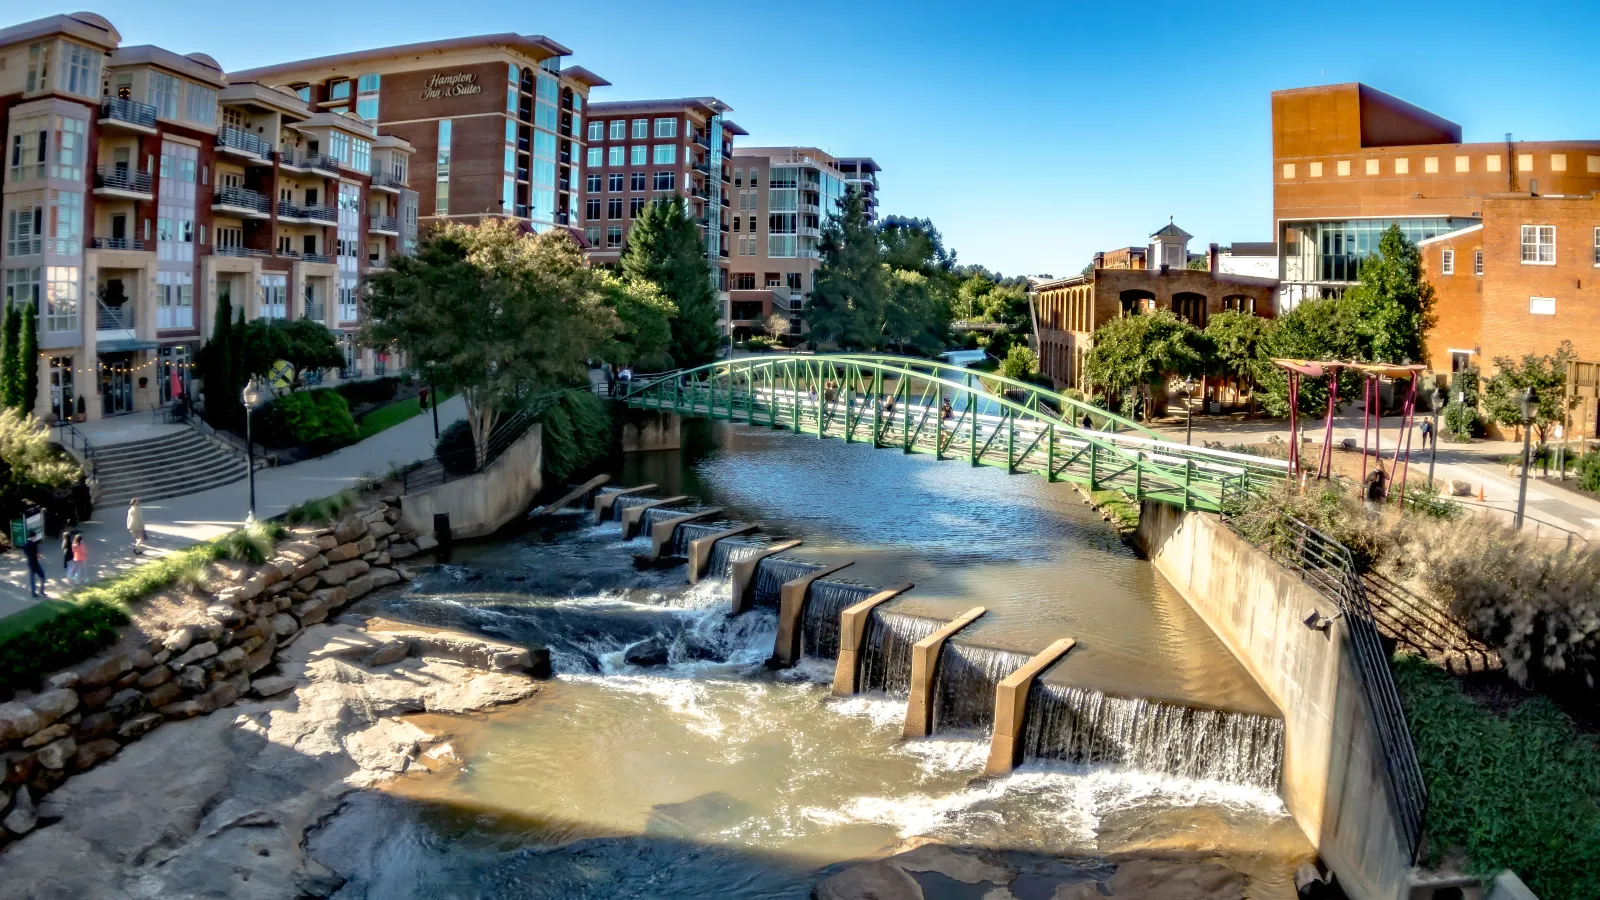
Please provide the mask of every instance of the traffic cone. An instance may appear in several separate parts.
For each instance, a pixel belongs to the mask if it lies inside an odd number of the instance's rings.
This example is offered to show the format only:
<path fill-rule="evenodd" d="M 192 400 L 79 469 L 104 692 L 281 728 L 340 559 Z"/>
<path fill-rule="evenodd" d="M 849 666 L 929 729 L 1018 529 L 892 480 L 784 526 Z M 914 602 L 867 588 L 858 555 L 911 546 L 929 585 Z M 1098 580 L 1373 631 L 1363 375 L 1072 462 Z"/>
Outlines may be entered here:
<path fill-rule="evenodd" d="M 1481 503 L 1486 503 L 1486 498 L 1484 488 L 1480 483 L 1480 488 L 1478 494 L 1478 501 Z"/>

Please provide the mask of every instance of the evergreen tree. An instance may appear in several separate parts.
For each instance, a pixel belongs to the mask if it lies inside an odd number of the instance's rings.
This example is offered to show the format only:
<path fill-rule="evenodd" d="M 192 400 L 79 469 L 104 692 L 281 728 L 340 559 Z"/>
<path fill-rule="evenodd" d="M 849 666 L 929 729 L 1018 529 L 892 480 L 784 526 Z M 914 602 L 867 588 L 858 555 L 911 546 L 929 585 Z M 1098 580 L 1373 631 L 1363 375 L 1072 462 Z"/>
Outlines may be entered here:
<path fill-rule="evenodd" d="M 219 299 L 214 319 L 213 334 L 203 350 L 202 362 L 206 419 L 214 426 L 223 426 L 232 423 L 236 398 L 232 390 L 233 381 L 232 366 L 232 306 L 229 298 L 224 296 Z"/>
<path fill-rule="evenodd" d="M 0 388 L 3 392 L 3 404 L 6 408 L 17 409 L 21 406 L 24 375 L 21 359 L 21 336 L 22 314 L 15 306 L 7 309 L 4 325 L 5 338 L 3 359 L 4 383 Z"/>
<path fill-rule="evenodd" d="M 674 364 L 688 369 L 714 360 L 721 339 L 717 323 L 720 317 L 719 302 L 706 256 L 706 244 L 680 196 L 657 200 L 645 208 L 631 227 L 620 264 L 625 279 L 631 283 L 654 283 L 677 310 L 671 320 L 671 343 L 668 351 Z"/>
<path fill-rule="evenodd" d="M 1347 321 L 1353 324 L 1361 358 L 1368 361 L 1389 363 L 1426 362 L 1425 334 L 1435 323 L 1435 291 L 1422 275 L 1420 250 L 1404 236 L 1397 225 L 1391 225 L 1381 236 L 1377 253 L 1361 261 L 1359 283 L 1351 287 L 1343 296 Z"/>
<path fill-rule="evenodd" d="M 820 247 L 823 261 L 813 276 L 813 287 L 803 315 L 811 329 L 810 339 L 813 344 L 831 342 L 846 348 L 879 348 L 883 340 L 891 290 L 878 233 L 867 222 L 863 197 L 851 188 L 841 202 L 839 210 L 831 215 L 823 231 Z"/>
<path fill-rule="evenodd" d="M 21 342 L 19 354 L 22 373 L 20 401 L 20 409 L 25 414 L 32 414 L 36 406 L 39 384 L 39 372 L 38 327 L 36 311 L 32 304 L 27 304 L 22 309 Z"/>
<path fill-rule="evenodd" d="M 12 368 L 10 362 L 13 347 L 12 330 L 11 326 L 14 307 L 10 304 L 4 304 L 4 308 L 0 310 L 0 408 L 10 408 L 15 405 L 11 377 Z"/>

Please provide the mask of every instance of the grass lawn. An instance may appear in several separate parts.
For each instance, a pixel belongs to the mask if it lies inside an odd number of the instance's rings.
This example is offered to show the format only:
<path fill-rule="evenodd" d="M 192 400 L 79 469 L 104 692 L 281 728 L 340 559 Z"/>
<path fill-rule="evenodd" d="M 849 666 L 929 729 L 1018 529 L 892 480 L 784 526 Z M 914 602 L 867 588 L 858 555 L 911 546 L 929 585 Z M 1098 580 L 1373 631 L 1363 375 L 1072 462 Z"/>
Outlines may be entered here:
<path fill-rule="evenodd" d="M 1101 490 L 1088 495 L 1094 506 L 1110 516 L 1111 523 L 1120 531 L 1132 531 L 1138 527 L 1140 516 L 1140 506 L 1121 490 Z"/>
<path fill-rule="evenodd" d="M 358 440 L 364 440 L 423 412 L 417 396 L 375 409 L 366 415 L 358 426 Z M 449 399 L 449 394 L 438 399 L 441 404 Z"/>

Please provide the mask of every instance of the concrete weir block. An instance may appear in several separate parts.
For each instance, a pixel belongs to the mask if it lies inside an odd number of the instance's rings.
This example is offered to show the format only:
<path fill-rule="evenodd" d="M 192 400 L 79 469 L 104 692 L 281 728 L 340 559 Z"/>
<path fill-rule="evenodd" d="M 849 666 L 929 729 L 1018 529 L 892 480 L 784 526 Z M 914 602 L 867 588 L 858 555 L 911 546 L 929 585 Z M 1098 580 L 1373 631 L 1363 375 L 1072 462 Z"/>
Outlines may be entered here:
<path fill-rule="evenodd" d="M 737 616 L 753 608 L 755 601 L 755 574 L 761 560 L 773 555 L 801 545 L 802 541 L 797 539 L 776 544 L 748 559 L 740 561 L 731 568 L 731 586 L 732 604 L 729 615 Z"/>
<path fill-rule="evenodd" d="M 656 490 L 657 484 L 646 484 L 617 491 L 597 494 L 594 500 L 594 524 L 599 524 L 611 518 L 615 502 L 618 497 Z"/>
<path fill-rule="evenodd" d="M 910 690 L 903 733 L 906 738 L 926 737 L 932 732 L 933 691 L 937 675 L 939 656 L 946 641 L 985 613 L 985 607 L 973 607 L 945 626 L 919 641 L 913 646 Z"/>
<path fill-rule="evenodd" d="M 841 614 L 839 651 L 832 691 L 835 696 L 851 696 L 859 692 L 859 662 L 866 625 L 874 609 L 913 587 L 913 583 L 905 583 L 881 591 L 845 609 Z"/>
<path fill-rule="evenodd" d="M 684 523 L 715 517 L 723 512 L 723 508 L 713 508 L 700 512 L 678 517 L 656 524 L 651 531 L 652 549 L 648 558 L 653 561 L 662 559 L 670 547 L 677 526 Z"/>
<path fill-rule="evenodd" d="M 688 582 L 693 585 L 699 581 L 709 564 L 715 544 L 722 539 L 759 531 L 759 525 L 752 523 L 738 525 L 721 532 L 694 540 L 690 542 L 688 556 Z"/>
<path fill-rule="evenodd" d="M 847 561 L 815 571 L 783 584 L 780 593 L 779 623 L 769 667 L 790 667 L 798 662 L 802 653 L 802 644 L 804 613 L 811 583 L 852 565 L 854 561 Z"/>
<path fill-rule="evenodd" d="M 593 477 L 583 484 L 573 489 L 552 503 L 529 512 L 529 518 L 551 515 L 566 507 L 580 502 L 583 497 L 595 491 L 609 481 L 610 475 L 602 474 Z"/>
<path fill-rule="evenodd" d="M 639 535 L 641 521 L 645 511 L 652 508 L 675 505 L 691 499 L 686 495 L 679 495 L 629 507 L 623 510 L 620 518 L 623 540 L 631 540 Z"/>
<path fill-rule="evenodd" d="M 1001 775 L 1010 772 L 1020 760 L 1025 723 L 1026 706 L 1031 686 L 1036 677 L 1075 646 L 1075 639 L 1064 638 L 1054 642 L 997 685 L 990 750 L 985 769 L 985 775 Z"/>

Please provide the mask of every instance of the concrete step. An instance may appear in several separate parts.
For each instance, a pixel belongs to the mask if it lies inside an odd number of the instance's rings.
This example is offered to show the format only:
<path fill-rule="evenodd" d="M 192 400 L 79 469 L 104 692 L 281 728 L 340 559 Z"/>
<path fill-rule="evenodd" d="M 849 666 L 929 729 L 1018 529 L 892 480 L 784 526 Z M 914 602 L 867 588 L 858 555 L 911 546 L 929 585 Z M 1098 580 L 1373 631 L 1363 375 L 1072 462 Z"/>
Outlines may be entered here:
<path fill-rule="evenodd" d="M 104 508 L 126 505 L 136 495 L 143 502 L 159 500 L 196 493 L 230 484 L 238 483 L 244 479 L 245 474 L 242 470 L 234 475 L 219 474 L 203 480 L 170 485 L 156 489 L 150 489 L 104 496 L 97 502 L 97 506 Z"/>
<path fill-rule="evenodd" d="M 121 443 L 96 449 L 94 456 L 98 506 L 124 505 L 135 496 L 145 500 L 157 500 L 201 491 L 242 480 L 248 473 L 245 461 L 193 431 L 182 431 L 163 439 Z"/>
<path fill-rule="evenodd" d="M 135 496 L 140 489 L 153 489 L 164 488 L 170 485 L 208 479 L 215 475 L 225 475 L 231 478 L 245 477 L 248 468 L 242 463 L 233 466 L 197 467 L 163 473 L 146 477 L 131 477 L 99 482 L 100 494 L 106 496 L 130 492 Z"/>
<path fill-rule="evenodd" d="M 125 458 L 108 463 L 95 456 L 95 473 L 102 480 L 126 474 L 142 472 L 154 464 L 163 464 L 167 467 L 179 467 L 197 462 L 212 463 L 220 451 L 208 444 L 164 448 L 144 456 Z"/>
<path fill-rule="evenodd" d="M 162 440 L 149 440 L 94 447 L 94 458 L 99 462 L 105 464 L 117 464 L 143 458 L 155 452 L 169 452 L 194 447 L 211 446 L 210 442 L 195 432 L 187 431 Z"/>

